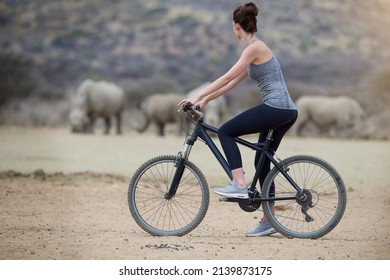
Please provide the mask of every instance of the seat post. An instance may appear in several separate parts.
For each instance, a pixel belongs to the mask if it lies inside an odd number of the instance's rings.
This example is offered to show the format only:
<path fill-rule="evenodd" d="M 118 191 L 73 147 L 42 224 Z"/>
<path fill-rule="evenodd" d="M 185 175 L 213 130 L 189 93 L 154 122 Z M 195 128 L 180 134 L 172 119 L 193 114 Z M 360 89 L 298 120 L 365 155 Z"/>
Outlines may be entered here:
<path fill-rule="evenodd" d="M 267 140 L 272 141 L 273 141 L 273 137 L 274 129 L 271 129 L 268 131 Z"/>
<path fill-rule="evenodd" d="M 265 143 L 264 144 L 265 150 L 268 150 L 271 142 L 273 141 L 273 137 L 274 129 L 270 129 L 268 132 Z"/>

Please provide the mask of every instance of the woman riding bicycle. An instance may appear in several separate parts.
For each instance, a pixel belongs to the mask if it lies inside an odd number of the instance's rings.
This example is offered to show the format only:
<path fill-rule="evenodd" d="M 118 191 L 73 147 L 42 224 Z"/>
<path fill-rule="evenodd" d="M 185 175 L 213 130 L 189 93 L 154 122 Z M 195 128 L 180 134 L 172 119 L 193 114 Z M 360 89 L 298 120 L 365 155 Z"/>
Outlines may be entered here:
<path fill-rule="evenodd" d="M 257 82 L 261 95 L 262 102 L 232 118 L 220 127 L 218 131 L 218 136 L 230 167 L 233 178 L 232 182 L 224 188 L 217 188 L 213 189 L 217 194 L 228 197 L 248 199 L 248 187 L 246 186 L 240 151 L 234 138 L 239 136 L 256 133 L 260 133 L 258 142 L 264 142 L 268 130 L 274 129 L 273 140 L 270 147 L 272 151 L 276 151 L 283 137 L 287 131 L 294 123 L 298 115 L 296 107 L 291 98 L 287 89 L 279 63 L 275 56 L 265 43 L 255 36 L 257 29 L 257 21 L 258 9 L 254 3 L 250 2 L 238 7 L 233 13 L 233 30 L 238 40 L 244 42 L 246 46 L 236 64 L 232 66 L 230 70 L 193 97 L 183 100 L 177 105 L 182 106 L 187 102 L 202 109 L 212 100 L 230 91 L 249 75 L 253 79 Z M 265 215 L 254 231 L 248 232 L 245 236 L 264 236 L 276 232 L 269 223 Z M 266 158 L 259 179 L 261 187 L 270 169 L 270 161 Z M 255 158 L 255 167 L 259 160 L 259 151 Z"/>

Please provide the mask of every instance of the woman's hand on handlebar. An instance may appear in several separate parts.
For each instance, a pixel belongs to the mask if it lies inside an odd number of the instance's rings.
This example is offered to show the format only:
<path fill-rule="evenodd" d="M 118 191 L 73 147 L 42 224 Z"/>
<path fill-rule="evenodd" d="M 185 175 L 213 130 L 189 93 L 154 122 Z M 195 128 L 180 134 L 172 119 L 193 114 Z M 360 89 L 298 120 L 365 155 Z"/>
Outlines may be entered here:
<path fill-rule="evenodd" d="M 178 107 L 179 106 L 182 108 L 188 103 L 192 104 L 191 105 L 191 107 L 202 109 L 204 108 L 204 107 L 207 103 L 204 102 L 204 100 L 198 100 L 200 99 L 196 96 L 186 99 L 184 99 L 178 103 Z"/>

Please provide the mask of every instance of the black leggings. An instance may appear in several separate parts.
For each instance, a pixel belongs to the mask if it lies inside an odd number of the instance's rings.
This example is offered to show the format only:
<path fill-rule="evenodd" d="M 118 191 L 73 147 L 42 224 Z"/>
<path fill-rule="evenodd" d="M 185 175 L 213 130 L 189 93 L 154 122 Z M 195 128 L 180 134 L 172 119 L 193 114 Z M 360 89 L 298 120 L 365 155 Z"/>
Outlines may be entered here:
<path fill-rule="evenodd" d="M 221 126 L 218 131 L 218 136 L 225 154 L 231 170 L 232 170 L 242 167 L 242 161 L 240 151 L 237 144 L 234 140 L 234 138 L 244 135 L 256 133 L 260 133 L 258 141 L 260 143 L 265 141 L 267 134 L 270 129 L 274 129 L 273 140 L 270 145 L 270 149 L 275 152 L 279 146 L 284 135 L 297 119 L 298 114 L 297 110 L 277 109 L 264 104 L 259 105 L 251 108 L 232 118 Z M 266 176 L 270 170 L 270 160 L 266 158 L 259 179 L 261 185 L 262 185 Z M 260 152 L 257 152 L 255 158 L 255 167 L 256 167 L 260 157 Z"/>

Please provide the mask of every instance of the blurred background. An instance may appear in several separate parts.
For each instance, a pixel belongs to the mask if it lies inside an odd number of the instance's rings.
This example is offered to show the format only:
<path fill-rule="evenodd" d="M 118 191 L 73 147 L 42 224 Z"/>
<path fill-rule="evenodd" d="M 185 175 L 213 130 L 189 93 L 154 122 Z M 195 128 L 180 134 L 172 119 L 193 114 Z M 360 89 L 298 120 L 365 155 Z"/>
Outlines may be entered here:
<path fill-rule="evenodd" d="M 175 92 L 184 94 L 207 81 L 212 81 L 229 69 L 238 58 L 243 47 L 236 39 L 232 30 L 231 12 L 244 1 L 233 0 L 199 0 L 195 1 L 175 0 L 65 0 L 0 0 L 0 125 L 37 126 L 59 127 L 68 126 L 71 98 L 84 79 L 106 80 L 117 84 L 124 89 L 127 99 L 125 128 L 130 128 L 131 111 L 139 105 L 141 101 L 151 94 Z M 349 96 L 357 100 L 365 111 L 365 122 L 370 128 L 368 138 L 389 139 L 390 69 L 390 0 L 289 0 L 267 1 L 254 1 L 260 8 L 260 16 L 258 20 L 258 36 L 270 46 L 280 61 L 288 87 L 294 100 L 304 95 Z M 233 114 L 258 102 L 259 95 L 255 83 L 249 80 L 227 95 L 230 112 Z"/>

